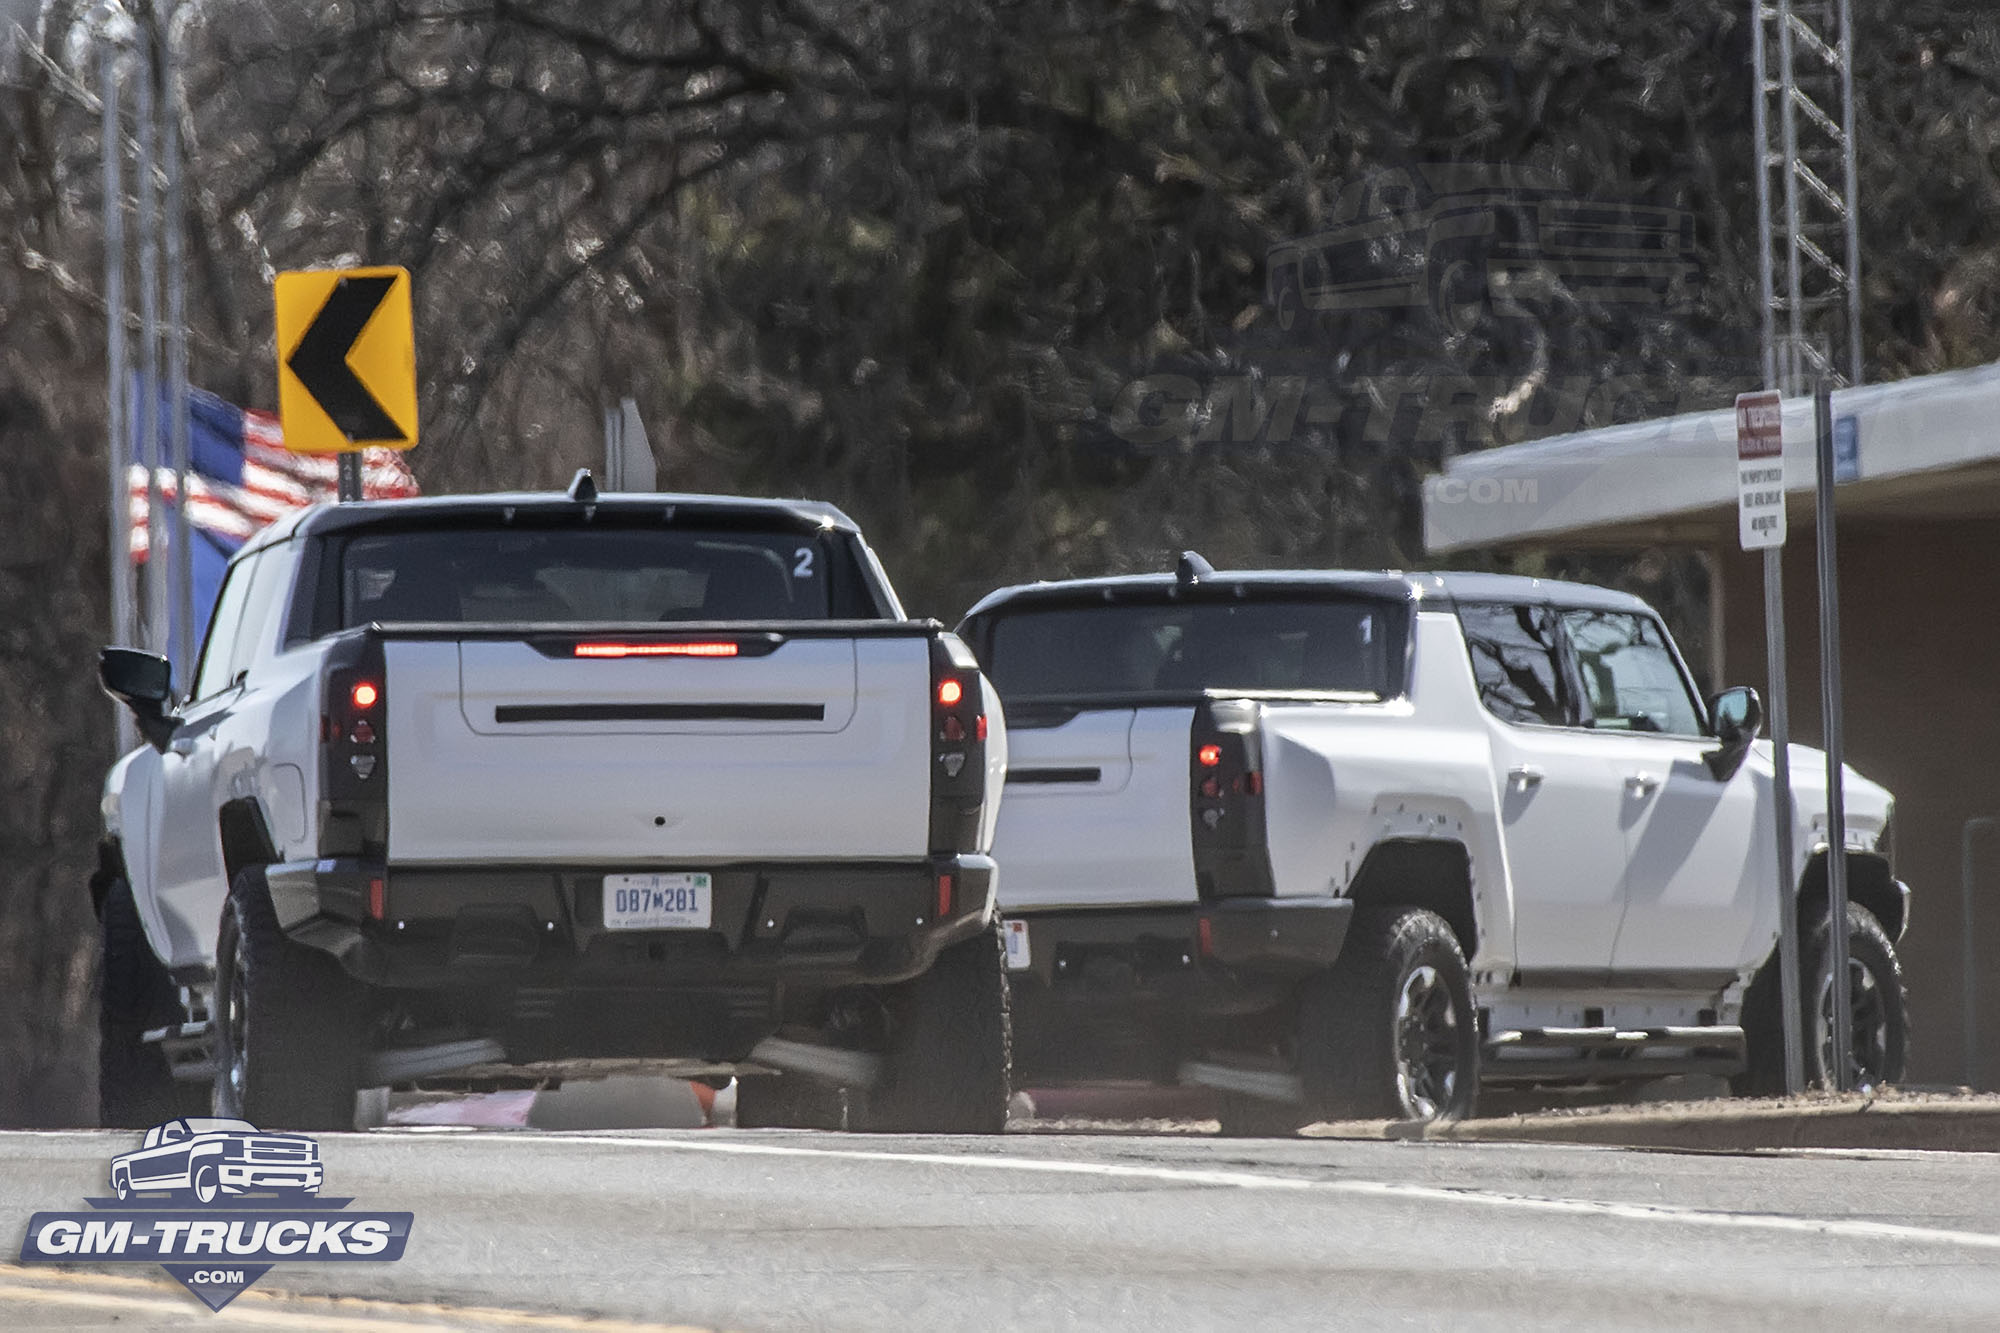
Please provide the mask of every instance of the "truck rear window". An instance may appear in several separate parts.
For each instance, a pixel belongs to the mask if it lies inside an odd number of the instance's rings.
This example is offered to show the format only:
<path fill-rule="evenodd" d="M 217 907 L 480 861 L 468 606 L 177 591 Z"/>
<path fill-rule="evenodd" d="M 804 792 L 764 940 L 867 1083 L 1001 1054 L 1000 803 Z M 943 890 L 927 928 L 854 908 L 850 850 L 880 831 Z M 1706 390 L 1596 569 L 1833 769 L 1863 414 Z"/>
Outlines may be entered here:
<path fill-rule="evenodd" d="M 992 624 L 984 666 L 1004 698 L 1184 693 L 1197 690 L 1326 691 L 1386 697 L 1401 693 L 1408 610 L 1402 605 L 1370 598 L 1304 598 L 1217 603 L 1096 605 L 1002 612 Z"/>
<path fill-rule="evenodd" d="M 559 530 L 457 529 L 360 533 L 344 542 L 339 562 L 341 624 L 437 622 L 518 622 L 549 623 L 826 619 L 835 605 L 833 561 L 851 558 L 830 536 L 780 533 L 567 527 Z"/>

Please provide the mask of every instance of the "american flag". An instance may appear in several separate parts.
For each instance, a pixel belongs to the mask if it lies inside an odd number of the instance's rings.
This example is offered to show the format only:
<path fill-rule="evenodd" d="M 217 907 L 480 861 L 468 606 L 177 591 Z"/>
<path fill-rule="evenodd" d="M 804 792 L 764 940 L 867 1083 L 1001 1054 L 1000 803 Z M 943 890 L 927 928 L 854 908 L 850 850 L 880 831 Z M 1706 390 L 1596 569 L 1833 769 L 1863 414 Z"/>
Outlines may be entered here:
<path fill-rule="evenodd" d="M 189 546 L 190 604 L 197 638 L 205 632 L 230 557 L 256 532 L 274 520 L 319 501 L 337 499 L 337 460 L 332 456 L 296 454 L 285 450 L 279 419 L 268 413 L 242 409 L 206 391 L 190 390 Z M 174 469 L 156 464 L 168 456 L 166 403 L 162 394 L 158 447 L 148 450 L 140 433 L 136 400 L 133 404 L 135 463 L 130 470 L 131 558 L 135 566 L 145 566 L 151 551 L 148 508 L 148 461 L 153 462 L 168 518 L 178 497 Z M 416 481 L 396 451 L 366 450 L 363 457 L 364 495 L 371 500 L 419 495 Z"/>
<path fill-rule="evenodd" d="M 206 391 L 190 390 L 189 521 L 198 539 L 193 550 L 197 607 L 204 608 L 212 601 L 222 567 L 229 555 L 265 525 L 300 508 L 337 498 L 337 462 L 333 456 L 300 454 L 286 451 L 278 418 L 270 413 L 242 409 Z M 370 449 L 363 456 L 364 496 L 369 499 L 405 498 L 421 494 L 416 481 L 396 450 Z M 150 553 L 146 465 L 136 462 L 130 469 L 131 556 L 135 563 L 144 563 Z M 158 468 L 160 490 L 167 504 L 176 502 L 176 477 L 171 467 Z M 160 434 L 167 433 L 163 404 Z M 204 579 L 201 567 L 208 567 L 213 577 Z M 153 456 L 165 457 L 163 446 Z"/>

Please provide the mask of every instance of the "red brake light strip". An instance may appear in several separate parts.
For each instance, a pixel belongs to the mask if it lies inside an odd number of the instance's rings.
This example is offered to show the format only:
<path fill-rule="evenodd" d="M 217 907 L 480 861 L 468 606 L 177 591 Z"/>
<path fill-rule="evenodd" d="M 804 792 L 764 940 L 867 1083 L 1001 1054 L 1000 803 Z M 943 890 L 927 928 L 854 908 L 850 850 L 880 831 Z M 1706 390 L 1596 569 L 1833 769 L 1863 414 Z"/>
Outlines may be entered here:
<path fill-rule="evenodd" d="M 589 642 L 576 644 L 573 651 L 574 658 L 615 659 L 634 657 L 700 657 L 715 658 L 734 657 L 739 654 L 739 645 L 734 642 L 716 642 L 621 643 Z"/>

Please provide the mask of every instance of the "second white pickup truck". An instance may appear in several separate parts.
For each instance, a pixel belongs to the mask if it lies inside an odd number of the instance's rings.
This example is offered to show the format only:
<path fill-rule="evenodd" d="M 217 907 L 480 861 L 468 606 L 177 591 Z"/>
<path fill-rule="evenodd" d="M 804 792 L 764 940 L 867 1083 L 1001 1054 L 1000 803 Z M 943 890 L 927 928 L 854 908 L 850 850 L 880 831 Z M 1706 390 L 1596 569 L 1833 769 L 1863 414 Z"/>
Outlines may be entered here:
<path fill-rule="evenodd" d="M 1002 864 L 1020 1084 L 1125 1080 L 1202 1083 L 1225 1091 L 1224 1130 L 1253 1134 L 1339 1117 L 1438 1118 L 1470 1113 L 1479 1083 L 1595 1083 L 1693 1072 L 1730 1076 L 1742 1090 L 1781 1090 L 1782 1050 L 1774 953 L 1781 894 L 1798 895 L 1810 1075 L 1831 1070 L 1824 757 L 1794 747 L 1798 864 L 1781 884 L 1774 864 L 1770 746 L 1756 740 L 1762 710 L 1747 688 L 1703 701 L 1657 615 L 1639 599 L 1600 588 L 1496 575 L 1216 571 L 1190 553 L 1174 574 L 1053 582 L 1003 589 L 980 601 L 961 628 L 1008 704 L 1014 745 L 996 852 Z M 1864 1084 L 1900 1078 L 1907 1031 L 1895 941 L 1904 927 L 1907 894 L 1888 858 L 1889 793 L 1851 772 L 1846 783 L 1855 1068 Z"/>
<path fill-rule="evenodd" d="M 92 885 L 103 925 L 102 1102 L 107 1124 L 148 1124 L 213 1100 L 217 1114 L 299 1129 L 349 1126 L 360 1088 L 530 1086 L 633 1066 L 717 1080 L 738 1074 L 741 1122 L 995 1133 L 1008 1100 L 1008 1022 L 989 854 L 1006 751 L 1003 715 L 965 646 L 935 622 L 909 620 L 852 521 L 826 504 L 674 495 L 597 495 L 586 473 L 568 491 L 319 506 L 264 530 L 231 561 L 191 685 L 177 700 L 163 658 L 107 648 L 100 668 L 106 689 L 132 706 L 148 743 L 118 762 L 105 784 L 102 870 Z"/>

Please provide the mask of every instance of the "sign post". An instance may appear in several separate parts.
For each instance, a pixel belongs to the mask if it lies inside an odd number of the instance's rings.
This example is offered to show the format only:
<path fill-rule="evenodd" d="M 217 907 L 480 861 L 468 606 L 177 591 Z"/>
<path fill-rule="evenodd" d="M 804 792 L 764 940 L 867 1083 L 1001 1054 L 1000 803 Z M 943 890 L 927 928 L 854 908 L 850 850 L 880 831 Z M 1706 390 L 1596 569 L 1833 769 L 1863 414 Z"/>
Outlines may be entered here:
<path fill-rule="evenodd" d="M 1763 550 L 1770 726 L 1773 745 L 1773 803 L 1779 895 L 1780 1002 L 1784 1048 L 1785 1085 L 1788 1096 L 1804 1091 L 1801 984 L 1793 834 L 1794 816 L 1789 766 L 1789 721 L 1782 555 L 1786 524 L 1781 395 L 1776 390 L 1739 395 L 1736 402 L 1738 444 L 1739 538 L 1743 550 Z"/>
<path fill-rule="evenodd" d="M 1843 768 L 1843 730 L 1838 585 L 1836 562 L 1834 494 L 1837 481 L 1836 434 L 1829 383 L 1822 378 L 1815 388 L 1816 462 L 1816 538 L 1820 609 L 1821 680 L 1827 784 L 1827 879 L 1829 926 L 1831 1077 L 1835 1090 L 1850 1091 L 1854 1081 Z"/>
<path fill-rule="evenodd" d="M 399 267 L 281 272 L 274 282 L 280 416 L 286 448 L 300 452 L 339 455 L 339 498 L 343 501 L 362 499 L 361 450 L 370 447 L 410 449 L 417 440 L 417 404 L 411 283 L 408 271 Z"/>

